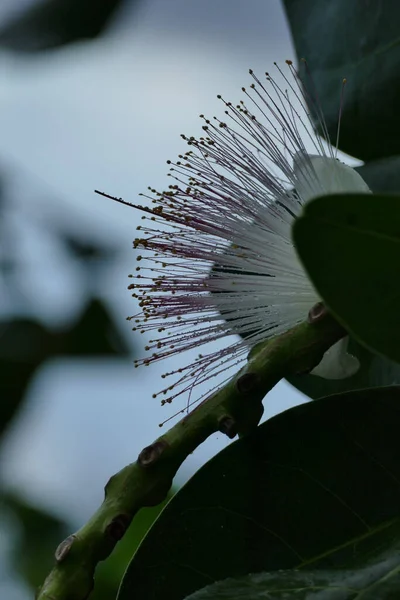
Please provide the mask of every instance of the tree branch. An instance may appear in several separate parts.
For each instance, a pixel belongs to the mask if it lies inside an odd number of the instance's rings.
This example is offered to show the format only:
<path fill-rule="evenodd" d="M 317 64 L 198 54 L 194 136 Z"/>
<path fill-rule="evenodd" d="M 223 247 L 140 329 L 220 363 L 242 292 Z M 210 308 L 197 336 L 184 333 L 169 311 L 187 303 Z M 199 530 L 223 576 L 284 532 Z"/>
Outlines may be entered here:
<path fill-rule="evenodd" d="M 231 438 L 248 433 L 259 424 L 263 411 L 262 400 L 269 390 L 283 377 L 311 371 L 320 361 L 330 346 L 344 336 L 345 332 L 319 303 L 310 312 L 308 321 L 260 346 L 251 356 L 246 366 L 224 387 L 214 393 L 152 444 L 141 451 L 136 462 L 129 465 L 110 478 L 105 488 L 105 498 L 99 509 L 83 527 L 60 544 L 55 553 L 56 563 L 37 595 L 37 600 L 86 600 L 94 586 L 94 574 L 97 564 L 109 556 L 117 542 L 121 539 L 135 515 L 141 507 L 157 505 L 165 498 L 171 486 L 173 478 L 184 459 L 212 434 L 220 430 Z"/>

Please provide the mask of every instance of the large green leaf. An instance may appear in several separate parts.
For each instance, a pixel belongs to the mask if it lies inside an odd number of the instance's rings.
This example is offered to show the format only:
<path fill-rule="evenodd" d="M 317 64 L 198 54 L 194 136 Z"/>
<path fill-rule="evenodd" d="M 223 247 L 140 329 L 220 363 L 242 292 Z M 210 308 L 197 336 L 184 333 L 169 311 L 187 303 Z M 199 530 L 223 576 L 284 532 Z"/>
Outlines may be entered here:
<path fill-rule="evenodd" d="M 340 148 L 351 155 L 366 160 L 400 154 L 400 111 L 393 109 L 400 105 L 400 80 L 398 76 L 400 65 L 399 23 L 400 15 L 400 4 L 395 0 L 368 2 L 353 2 L 346 0 L 336 0 L 332 3 L 319 0 L 283 0 L 294 40 L 297 56 L 306 58 L 312 75 L 312 83 L 308 78 L 308 85 L 311 95 L 319 99 L 328 128 L 331 141 L 335 144 L 338 123 L 341 81 L 347 78 L 340 130 Z M 305 75 L 304 68 L 300 71 Z"/>
<path fill-rule="evenodd" d="M 400 362 L 400 320 L 399 316 L 400 300 L 400 196 L 370 195 L 361 194 L 343 195 L 320 197 L 306 205 L 301 216 L 294 222 L 293 237 L 299 256 L 318 293 L 338 319 L 354 337 L 371 349 L 396 362 Z"/>
<path fill-rule="evenodd" d="M 149 600 L 163 598 L 168 590 L 168 600 L 181 600 L 194 591 L 219 580 L 259 572 L 305 566 L 319 558 L 319 568 L 353 568 L 359 559 L 383 546 L 388 548 L 393 539 L 393 530 L 386 524 L 400 515 L 400 446 L 398 439 L 400 420 L 400 388 L 385 388 L 333 396 L 291 409 L 264 423 L 254 434 L 231 445 L 204 466 L 172 499 L 153 526 L 129 566 L 120 589 L 118 600 L 130 600 L 134 597 Z"/>
<path fill-rule="evenodd" d="M 388 600 L 398 598 L 400 594 L 400 560 L 399 525 L 397 521 L 391 528 L 396 538 L 396 543 L 390 547 L 383 549 L 374 557 L 368 556 L 363 566 L 351 569 L 323 570 L 281 570 L 277 572 L 268 573 L 250 574 L 245 577 L 218 582 L 188 596 L 186 600 L 263 600 L 267 599 L 274 600 L 362 600 Z"/>

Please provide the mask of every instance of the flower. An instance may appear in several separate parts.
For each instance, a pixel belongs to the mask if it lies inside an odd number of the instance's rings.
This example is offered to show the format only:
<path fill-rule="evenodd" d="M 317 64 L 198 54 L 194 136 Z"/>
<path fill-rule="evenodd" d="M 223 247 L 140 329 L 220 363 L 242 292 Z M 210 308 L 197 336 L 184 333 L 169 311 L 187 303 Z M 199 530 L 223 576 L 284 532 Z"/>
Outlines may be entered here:
<path fill-rule="evenodd" d="M 219 97 L 225 106 L 225 120 L 207 119 L 202 114 L 204 135 L 199 138 L 182 136 L 191 148 L 175 162 L 168 161 L 174 181 L 164 193 L 151 189 L 148 197 L 154 206 L 133 205 L 146 213 L 133 247 L 143 249 L 131 288 L 142 312 L 130 318 L 140 332 L 154 332 L 146 349 L 151 355 L 135 362 L 146 365 L 223 338 L 228 338 L 225 346 L 211 347 L 194 361 L 164 375 L 176 377 L 176 381 L 161 391 L 166 402 L 245 359 L 253 346 L 288 330 L 305 319 L 309 310 L 319 299 L 298 258 L 291 240 L 291 225 L 305 203 L 319 195 L 344 192 L 370 192 L 369 188 L 356 171 L 338 161 L 335 148 L 314 136 L 306 99 L 311 104 L 326 139 L 328 135 L 321 110 L 301 84 L 291 62 L 287 61 L 289 76 L 277 66 L 280 83 L 267 73 L 263 82 L 250 70 L 253 81 L 249 91 L 242 87 L 245 97 L 237 106 Z M 313 373 L 326 378 L 341 378 L 353 374 L 358 368 L 358 360 L 346 353 L 347 340 L 341 340 L 330 349 Z M 313 149 L 310 154 L 306 149 L 306 141 Z"/>

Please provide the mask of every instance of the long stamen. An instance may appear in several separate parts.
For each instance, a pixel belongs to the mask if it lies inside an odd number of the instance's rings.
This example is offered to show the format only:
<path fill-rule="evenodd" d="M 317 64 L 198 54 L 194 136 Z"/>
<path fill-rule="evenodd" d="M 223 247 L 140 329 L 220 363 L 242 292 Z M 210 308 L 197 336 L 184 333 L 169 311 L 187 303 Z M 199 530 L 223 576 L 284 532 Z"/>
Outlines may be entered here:
<path fill-rule="evenodd" d="M 339 145 L 340 131 L 342 116 L 344 100 L 344 89 L 347 82 L 346 78 L 342 79 L 342 84 L 340 98 L 339 111 L 338 120 L 337 133 L 335 149 L 335 158 L 337 158 L 337 154 Z"/>
<path fill-rule="evenodd" d="M 336 189 L 340 167 L 336 160 L 343 101 L 343 80 L 336 148 L 335 154 L 328 141 L 326 124 L 316 95 L 304 86 L 290 60 L 288 77 L 276 64 L 278 79 L 267 73 L 263 82 L 250 70 L 252 81 L 249 90 L 241 88 L 246 98 L 235 105 L 218 96 L 225 108 L 225 121 L 218 118 L 208 119 L 202 114 L 203 134 L 200 138 L 182 136 L 190 148 L 175 161 L 168 161 L 172 183 L 166 191 L 158 192 L 150 187 L 141 206 L 101 192 L 97 193 L 142 211 L 144 223 L 137 227 L 140 236 L 134 240 L 134 248 L 142 249 L 130 289 L 141 310 L 130 318 L 134 330 L 151 335 L 146 348 L 150 356 L 135 361 L 136 366 L 147 365 L 205 346 L 207 351 L 163 374 L 163 379 L 176 378 L 153 397 L 163 396 L 163 404 L 182 394 L 188 394 L 187 407 L 198 401 L 190 399 L 193 389 L 222 376 L 226 378 L 230 369 L 245 359 L 251 347 L 292 327 L 302 320 L 318 298 L 298 260 L 290 238 L 291 223 L 309 198 Z M 328 144 L 328 155 L 321 140 L 316 137 L 307 104 L 311 106 Z M 318 160 L 323 160 L 332 176 L 323 175 Z M 206 346 L 225 338 L 229 339 L 225 347 Z M 306 142 L 318 156 L 308 154 Z"/>

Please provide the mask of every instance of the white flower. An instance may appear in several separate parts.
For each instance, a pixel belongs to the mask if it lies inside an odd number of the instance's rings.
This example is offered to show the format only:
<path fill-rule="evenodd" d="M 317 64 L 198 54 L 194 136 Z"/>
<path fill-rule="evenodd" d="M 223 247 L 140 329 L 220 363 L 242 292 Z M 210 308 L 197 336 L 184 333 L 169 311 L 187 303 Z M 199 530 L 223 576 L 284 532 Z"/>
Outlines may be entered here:
<path fill-rule="evenodd" d="M 291 224 L 307 201 L 322 194 L 370 191 L 356 171 L 336 160 L 336 150 L 314 136 L 303 90 L 289 60 L 290 78 L 278 69 L 283 85 L 267 74 L 263 83 L 250 71 L 253 81 L 249 92 L 242 87 L 246 100 L 235 106 L 224 100 L 226 121 L 204 119 L 204 137 L 197 138 L 182 136 L 190 146 L 190 150 L 171 166 L 171 175 L 175 181 L 165 193 L 151 190 L 154 207 L 136 206 L 146 213 L 145 224 L 139 227 L 142 237 L 135 240 L 134 247 L 144 250 L 132 288 L 143 312 L 132 317 L 141 332 L 154 332 L 147 348 L 151 355 L 136 364 L 149 364 L 231 335 L 224 348 L 208 351 L 193 362 L 165 375 L 176 375 L 178 380 L 162 391 L 167 401 L 246 358 L 250 349 L 260 342 L 282 333 L 304 320 L 309 310 L 319 299 L 298 259 L 291 241 Z M 331 347 L 313 373 L 328 378 L 348 377 L 358 369 L 358 361 L 346 353 L 347 339 Z M 315 112 L 321 128 L 327 132 L 320 108 L 315 104 Z M 314 149 L 307 153 L 306 143 Z"/>

